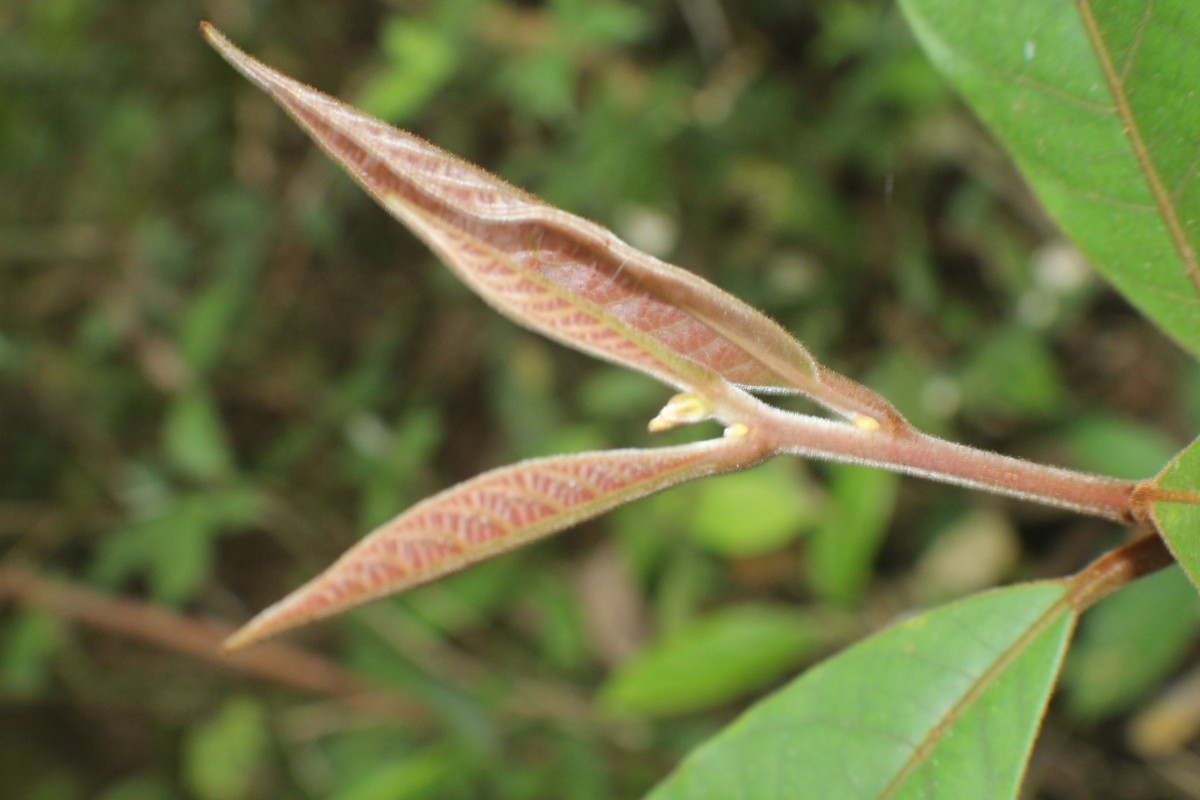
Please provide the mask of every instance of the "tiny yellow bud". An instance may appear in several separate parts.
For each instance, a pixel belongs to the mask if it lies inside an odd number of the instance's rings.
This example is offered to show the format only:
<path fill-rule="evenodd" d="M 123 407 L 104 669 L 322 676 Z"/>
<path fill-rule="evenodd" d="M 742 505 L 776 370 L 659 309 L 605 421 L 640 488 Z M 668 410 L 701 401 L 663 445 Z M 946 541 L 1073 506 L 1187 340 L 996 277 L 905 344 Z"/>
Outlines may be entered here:
<path fill-rule="evenodd" d="M 749 431 L 749 427 L 742 423 L 736 423 L 726 428 L 724 432 L 724 437 L 742 437 L 748 435 Z"/>
<path fill-rule="evenodd" d="M 881 427 L 879 421 L 872 417 L 862 414 L 855 414 L 852 420 L 853 425 L 858 428 L 863 430 L 872 431 L 879 430 Z"/>

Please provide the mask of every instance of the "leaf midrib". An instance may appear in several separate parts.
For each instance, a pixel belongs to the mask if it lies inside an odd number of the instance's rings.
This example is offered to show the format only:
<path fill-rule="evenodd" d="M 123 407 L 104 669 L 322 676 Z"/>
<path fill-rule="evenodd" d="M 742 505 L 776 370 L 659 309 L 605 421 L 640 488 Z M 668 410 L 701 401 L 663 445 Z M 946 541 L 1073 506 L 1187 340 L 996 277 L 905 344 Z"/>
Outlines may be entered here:
<path fill-rule="evenodd" d="M 1117 72 L 1092 10 L 1091 0 L 1074 0 L 1085 32 L 1095 54 L 1122 124 L 1122 129 L 1130 143 L 1131 150 L 1150 191 L 1159 214 L 1165 223 L 1171 242 L 1198 297 L 1200 297 L 1200 265 L 1180 221 L 1170 195 L 1166 190 L 1152 159 L 1126 94 L 1122 78 Z M 1135 42 L 1140 43 L 1142 32 L 1149 23 L 1152 5 L 1148 1 L 1142 18 L 1139 22 Z M 1136 57 L 1136 45 L 1130 57 Z"/>
<path fill-rule="evenodd" d="M 912 754 L 899 768 L 893 777 L 878 795 L 879 800 L 894 797 L 908 778 L 926 759 L 950 726 L 969 710 L 972 706 L 1012 663 L 1025 653 L 1035 640 L 1051 626 L 1064 611 L 1071 614 L 1070 591 L 1065 593 L 1058 599 L 1021 634 L 976 680 L 955 704 L 943 714 L 941 718 L 914 749 Z"/>

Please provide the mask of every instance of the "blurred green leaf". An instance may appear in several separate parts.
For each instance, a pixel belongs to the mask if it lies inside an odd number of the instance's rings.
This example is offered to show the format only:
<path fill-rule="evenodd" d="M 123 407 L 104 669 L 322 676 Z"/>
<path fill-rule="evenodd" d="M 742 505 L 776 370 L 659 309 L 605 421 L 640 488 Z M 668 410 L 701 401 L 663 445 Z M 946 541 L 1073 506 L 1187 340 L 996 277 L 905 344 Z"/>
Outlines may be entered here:
<path fill-rule="evenodd" d="M 1107 598 L 1084 616 L 1079 634 L 1065 664 L 1063 675 L 1069 709 L 1083 720 L 1096 720 L 1124 710 L 1163 681 L 1178 664 L 1193 642 L 1200 625 L 1200 596 L 1179 568 L 1171 568 L 1138 581 Z"/>
<path fill-rule="evenodd" d="M 134 574 L 145 574 L 155 598 L 166 603 L 179 604 L 189 599 L 212 574 L 215 539 L 219 536 L 253 524 L 259 519 L 263 506 L 261 495 L 253 489 L 234 488 L 198 493 L 170 499 L 162 510 L 149 518 L 132 522 L 114 531 L 104 542 L 92 565 L 92 578 L 106 586 L 114 587 Z"/>
<path fill-rule="evenodd" d="M 849 465 L 832 465 L 828 468 L 830 500 L 825 518 L 809 539 L 806 552 L 808 581 L 815 593 L 824 600 L 845 605 L 857 602 L 866 586 L 872 572 L 874 558 L 892 515 L 899 483 L 898 475 L 881 470 Z"/>
<path fill-rule="evenodd" d="M 1160 470 L 1178 449 L 1177 445 L 1159 429 L 1125 417 L 1088 414 L 1074 421 L 1063 435 L 1063 444 L 1067 447 L 1073 467 L 1130 481 L 1137 481 Z"/>
<path fill-rule="evenodd" d="M 6 694 L 27 699 L 36 696 L 45 686 L 50 674 L 49 659 L 61 641 L 62 621 L 49 613 L 36 610 L 20 611 L 7 625 L 0 641 L 0 682 Z"/>
<path fill-rule="evenodd" d="M 1200 273 L 1196 263 L 1200 234 L 1191 221 L 1200 218 L 1200 184 L 1195 179 L 1195 139 L 1200 133 L 1200 108 L 1179 98 L 1189 97 L 1200 62 L 1200 52 L 1190 44 L 1200 38 L 1200 9 L 1190 0 L 1162 0 L 1133 12 L 1127 4 L 1110 0 L 1052 3 L 1036 0 L 981 5 L 947 0 L 902 0 L 901 5 L 925 50 L 1007 148 L 1045 206 L 1097 267 L 1140 309 L 1193 354 L 1200 354 Z"/>
<path fill-rule="evenodd" d="M 107 789 L 95 798 L 97 800 L 174 800 L 177 796 L 166 779 L 152 774 L 144 774 L 123 780 Z"/>
<path fill-rule="evenodd" d="M 230 475 L 234 468 L 234 457 L 225 426 L 211 394 L 204 389 L 194 388 L 175 398 L 169 408 L 163 424 L 163 451 L 168 462 L 189 477 L 204 481 L 219 479 Z"/>
<path fill-rule="evenodd" d="M 576 73 L 566 54 L 555 49 L 542 48 L 524 52 L 501 67 L 497 79 L 511 96 L 513 104 L 523 112 L 541 120 L 549 122 L 571 117 L 575 109 L 574 88 Z"/>
<path fill-rule="evenodd" d="M 690 756 L 649 796 L 654 799 L 744 798 L 955 797 L 1016 797 L 1029 753 L 1075 619 L 1064 602 L 1064 584 L 1040 583 L 993 591 L 914 617 L 858 644 L 818 666 L 756 706 Z"/>
<path fill-rule="evenodd" d="M 414 408 L 394 428 L 390 428 L 381 420 L 370 414 L 355 415 L 346 425 L 346 438 L 358 457 L 353 469 L 360 477 L 362 499 L 361 524 L 364 530 L 370 530 L 398 514 L 419 499 L 419 492 L 414 490 L 417 478 L 444 435 L 441 412 L 430 408 Z"/>
<path fill-rule="evenodd" d="M 641 413 L 648 421 L 662 406 L 669 395 L 660 384 L 632 371 L 608 365 L 600 365 L 583 379 L 577 392 L 582 412 L 593 418 L 616 419 L 626 424 L 631 415 Z"/>
<path fill-rule="evenodd" d="M 715 552 L 732 557 L 744 557 L 764 554 L 778 549 L 810 529 L 819 518 L 818 497 L 815 489 L 793 460 L 777 459 L 748 471 L 710 479 L 698 485 L 688 531 L 692 538 Z"/>
<path fill-rule="evenodd" d="M 553 0 L 553 5 L 561 21 L 561 25 L 574 37 L 591 43 L 607 45 L 628 43 L 634 41 L 646 32 L 647 24 L 645 12 L 637 4 L 621 0 Z"/>
<path fill-rule="evenodd" d="M 543 795 L 564 800 L 607 800 L 614 796 L 604 761 L 604 739 L 574 735 L 564 735 L 559 740 L 552 761 L 549 778 L 538 789 Z"/>
<path fill-rule="evenodd" d="M 1161 470 L 1177 450 L 1177 445 L 1158 429 L 1133 419 L 1094 414 L 1083 416 L 1073 422 L 1060 439 L 1070 455 L 1070 465 L 1077 468 L 1128 480 L 1140 480 Z"/>
<path fill-rule="evenodd" d="M 264 712 L 257 702 L 245 697 L 238 697 L 225 702 L 215 715 L 191 731 L 183 743 L 183 772 L 188 789 L 202 800 L 237 800 L 250 797 L 256 781 L 264 767 L 269 750 L 269 735 Z"/>
<path fill-rule="evenodd" d="M 432 746 L 422 751 L 401 756 L 396 763 L 378 762 L 376 766 L 364 774 L 356 775 L 336 792 L 331 795 L 331 800 L 407 800 L 411 798 L 447 797 L 447 783 L 453 784 L 461 775 L 461 766 L 457 763 L 453 753 L 440 746 Z"/>
<path fill-rule="evenodd" d="M 462 44 L 451 40 L 441 28 L 406 17 L 392 16 L 384 21 L 380 35 L 381 48 L 387 63 L 385 68 L 376 73 L 360 92 L 355 105 L 367 113 L 396 124 L 405 122 L 433 96 L 453 74 L 457 66 Z"/>
<path fill-rule="evenodd" d="M 539 648 L 546 662 L 559 670 L 572 670 L 580 668 L 588 662 L 591 650 L 587 635 L 587 629 L 574 587 L 563 578 L 556 575 L 542 575 L 535 580 L 528 595 L 536 618 Z"/>
<path fill-rule="evenodd" d="M 987 334 L 958 376 L 964 409 L 987 415 L 1001 413 L 1020 417 L 1045 415 L 1061 407 L 1065 393 L 1059 377 L 1059 371 L 1043 339 L 1027 328 L 1014 326 Z"/>
<path fill-rule="evenodd" d="M 63 771 L 44 775 L 33 789 L 27 789 L 21 800 L 84 800 L 87 796 L 78 776 L 72 772 Z"/>
<path fill-rule="evenodd" d="M 203 375 L 213 367 L 222 353 L 230 334 L 234 333 L 234 322 L 237 314 L 245 300 L 244 288 L 238 280 L 218 280 L 209 285 L 196 296 L 180 321 L 179 340 L 180 354 L 194 375 Z"/>
<path fill-rule="evenodd" d="M 604 708 L 614 712 L 658 716 L 698 711 L 725 703 L 770 683 L 814 655 L 823 639 L 812 621 L 794 610 L 762 605 L 727 606 L 706 617 L 693 621 L 657 642 L 615 671 L 601 688 L 599 701 Z"/>

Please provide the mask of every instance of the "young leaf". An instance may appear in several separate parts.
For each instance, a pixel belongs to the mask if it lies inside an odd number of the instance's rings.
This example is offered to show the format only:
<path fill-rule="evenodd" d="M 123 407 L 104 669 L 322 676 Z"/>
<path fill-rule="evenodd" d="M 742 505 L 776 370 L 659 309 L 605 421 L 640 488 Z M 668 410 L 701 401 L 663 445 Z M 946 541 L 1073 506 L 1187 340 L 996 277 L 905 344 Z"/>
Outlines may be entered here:
<path fill-rule="evenodd" d="M 801 391 L 846 416 L 864 415 L 879 422 L 896 417 L 891 407 L 849 380 L 823 370 L 797 341 L 756 309 L 692 274 L 634 249 L 598 225 L 555 208 L 402 130 L 395 129 L 303 84 L 290 79 L 247 56 L 206 23 L 201 28 L 211 44 L 237 69 L 267 92 L 386 209 L 424 240 L 480 296 L 512 320 L 577 349 L 642 371 L 675 386 L 700 392 L 713 381 L 713 373 L 741 386 L 762 391 Z"/>
<path fill-rule="evenodd" d="M 957 0 L 902 0 L 901 5 L 929 57 L 945 72 L 1012 155 L 1045 206 L 1092 261 L 1136 306 L 1191 352 L 1200 355 L 1200 226 L 1200 184 L 1197 180 L 1197 140 L 1200 135 L 1200 106 L 1178 99 L 1191 96 L 1200 62 L 1200 19 L 1194 0 L 1159 0 L 1137 4 L 1092 0 L 1065 2 L 1023 0 L 1001 3 L 964 3 Z"/>
<path fill-rule="evenodd" d="M 687 480 L 753 465 L 762 458 L 757 445 L 735 430 L 721 439 L 668 448 L 620 450 L 531 460 L 488 472 L 425 500 L 371 533 L 319 576 L 258 615 L 226 641 L 227 648 L 237 648 L 279 632 L 415 586 L 558 531 L 633 500 Z"/>
<path fill-rule="evenodd" d="M 1077 616 L 1067 601 L 1067 583 L 1047 582 L 998 590 L 925 613 L 862 642 L 818 666 L 755 707 L 697 751 L 649 796 L 653 800 L 817 798 L 950 797 L 1016 797 L 1023 769 Z"/>

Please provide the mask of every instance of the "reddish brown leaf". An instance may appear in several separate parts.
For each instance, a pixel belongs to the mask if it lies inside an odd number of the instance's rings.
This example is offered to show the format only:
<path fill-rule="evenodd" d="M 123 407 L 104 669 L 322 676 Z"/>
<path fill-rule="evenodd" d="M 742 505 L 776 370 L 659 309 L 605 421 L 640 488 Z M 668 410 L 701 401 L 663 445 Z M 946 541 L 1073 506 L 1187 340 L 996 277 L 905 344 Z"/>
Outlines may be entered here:
<path fill-rule="evenodd" d="M 726 438 L 676 447 L 645 450 L 632 449 L 537 459 L 491 471 L 431 497 L 371 533 L 323 573 L 253 619 L 226 642 L 228 648 L 240 647 L 284 630 L 337 613 L 379 597 L 405 590 L 560 530 L 632 500 L 690 479 L 750 466 L 763 458 L 757 445 L 735 428 Z"/>
<path fill-rule="evenodd" d="M 853 417 L 860 413 L 881 421 L 879 405 L 843 380 L 828 376 L 793 337 L 752 307 L 694 275 L 634 249 L 598 225 L 555 208 L 408 133 L 389 126 L 269 68 L 238 50 L 210 25 L 202 25 L 205 35 L 229 62 L 266 91 L 380 203 L 430 245 L 461 278 L 491 304 L 517 322 L 581 350 L 648 373 L 674 386 L 702 392 L 718 375 L 740 386 L 763 391 L 803 392 L 829 407 Z"/>

